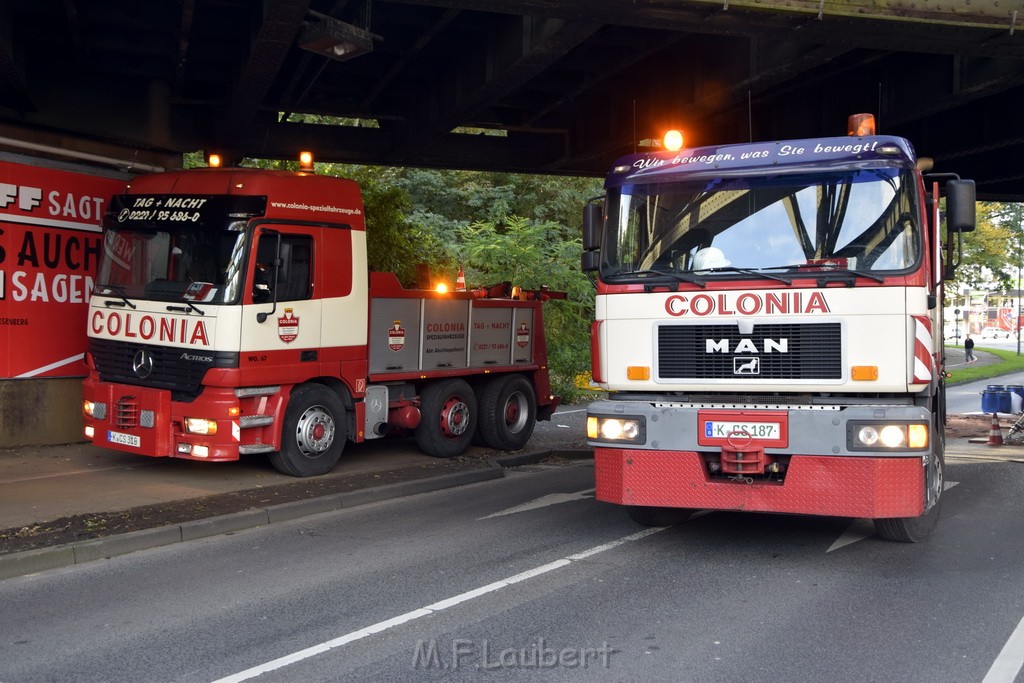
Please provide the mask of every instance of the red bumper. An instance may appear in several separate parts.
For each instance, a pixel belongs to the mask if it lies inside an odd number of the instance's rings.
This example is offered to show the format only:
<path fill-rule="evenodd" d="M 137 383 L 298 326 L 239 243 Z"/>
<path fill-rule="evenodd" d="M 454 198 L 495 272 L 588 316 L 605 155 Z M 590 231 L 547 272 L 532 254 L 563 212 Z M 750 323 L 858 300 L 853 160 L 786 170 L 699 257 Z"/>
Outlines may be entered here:
<path fill-rule="evenodd" d="M 83 399 L 104 404 L 104 416 L 100 419 L 88 416 L 84 418 L 86 429 L 93 428 L 92 443 L 97 446 L 151 457 L 172 457 L 210 461 L 233 461 L 239 459 L 239 444 L 237 419 L 228 417 L 228 409 L 238 403 L 231 389 L 208 389 L 192 403 L 176 403 L 171 401 L 171 393 L 165 390 L 100 382 L 90 376 L 83 385 Z M 203 436 L 185 433 L 183 427 L 185 416 L 214 418 L 218 421 L 217 434 Z M 181 444 L 188 445 L 187 451 Z"/>
<path fill-rule="evenodd" d="M 793 455 L 783 483 L 769 482 L 744 483 L 711 477 L 699 453 L 684 451 L 651 451 L 599 448 L 595 450 L 596 496 L 598 500 L 619 504 L 681 508 L 753 511 L 872 518 L 915 517 L 922 514 L 924 502 L 924 470 L 920 456 L 878 458 Z"/>

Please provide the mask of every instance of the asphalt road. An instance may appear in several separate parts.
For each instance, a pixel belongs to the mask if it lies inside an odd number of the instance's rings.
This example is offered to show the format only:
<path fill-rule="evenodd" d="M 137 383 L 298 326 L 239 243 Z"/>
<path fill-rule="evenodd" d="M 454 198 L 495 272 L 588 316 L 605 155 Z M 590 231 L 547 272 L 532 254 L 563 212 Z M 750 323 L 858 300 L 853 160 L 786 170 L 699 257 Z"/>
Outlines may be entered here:
<path fill-rule="evenodd" d="M 531 466 L 500 480 L 366 506 L 0 582 L 0 681 L 194 681 L 237 680 L 305 681 L 428 680 L 472 681 L 521 679 L 687 681 L 1012 681 L 1024 652 L 1024 470 L 1014 463 L 949 463 L 943 516 L 936 534 L 925 544 L 886 543 L 852 520 L 756 514 L 706 513 L 670 529 L 640 531 L 618 507 L 594 501 L 591 465 Z"/>

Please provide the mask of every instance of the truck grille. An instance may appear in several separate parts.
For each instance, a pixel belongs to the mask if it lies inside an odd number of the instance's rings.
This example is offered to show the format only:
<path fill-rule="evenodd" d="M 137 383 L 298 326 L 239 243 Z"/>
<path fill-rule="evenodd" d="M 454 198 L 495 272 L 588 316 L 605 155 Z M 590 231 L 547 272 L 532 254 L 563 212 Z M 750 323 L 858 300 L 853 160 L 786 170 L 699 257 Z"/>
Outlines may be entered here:
<path fill-rule="evenodd" d="M 229 352 L 195 351 L 179 348 L 127 343 L 118 341 L 89 338 L 89 349 L 102 381 L 172 390 L 175 400 L 188 400 L 200 394 L 202 381 L 208 369 L 238 367 L 238 354 Z M 146 356 L 139 355 L 144 351 Z"/>
<path fill-rule="evenodd" d="M 841 326 L 839 322 L 800 324 L 767 324 L 755 325 L 751 334 L 741 334 L 737 325 L 662 325 L 658 327 L 658 374 L 661 379 L 799 380 L 837 380 L 842 378 Z M 708 353 L 708 340 L 712 343 L 713 351 Z M 784 351 L 778 347 L 784 344 Z"/>
<path fill-rule="evenodd" d="M 137 427 L 139 424 L 139 406 L 135 396 L 124 396 L 119 399 L 115 405 L 114 417 L 114 421 L 117 427 L 121 429 L 128 429 Z"/>

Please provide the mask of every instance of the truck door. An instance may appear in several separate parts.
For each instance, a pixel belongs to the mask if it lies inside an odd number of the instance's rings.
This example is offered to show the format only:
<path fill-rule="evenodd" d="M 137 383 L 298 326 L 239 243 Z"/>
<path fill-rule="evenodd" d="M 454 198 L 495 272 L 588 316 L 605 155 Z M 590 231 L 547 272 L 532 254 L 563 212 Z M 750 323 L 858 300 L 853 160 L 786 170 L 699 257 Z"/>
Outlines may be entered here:
<path fill-rule="evenodd" d="M 240 367 L 256 370 L 265 377 L 261 381 L 277 383 L 297 382 L 318 374 L 322 305 L 314 290 L 315 262 L 322 232 L 319 228 L 276 226 L 272 229 L 258 228 L 251 249 L 241 312 Z"/>

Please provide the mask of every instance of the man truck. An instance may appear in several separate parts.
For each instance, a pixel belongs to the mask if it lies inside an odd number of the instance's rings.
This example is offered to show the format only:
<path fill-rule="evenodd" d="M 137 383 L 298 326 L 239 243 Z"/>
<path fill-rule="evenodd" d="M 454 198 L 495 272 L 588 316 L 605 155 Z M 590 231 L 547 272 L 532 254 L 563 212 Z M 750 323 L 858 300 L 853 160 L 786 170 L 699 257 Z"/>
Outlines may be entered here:
<path fill-rule="evenodd" d="M 536 419 L 548 419 L 559 403 L 549 385 L 541 301 L 559 294 L 540 290 L 525 291 L 505 283 L 466 292 L 403 288 L 395 274 L 368 271 L 363 202 L 356 182 L 309 173 L 233 168 L 202 168 L 137 177 L 112 201 L 105 220 L 102 258 L 88 313 L 88 370 L 83 390 L 86 437 L 96 445 L 143 455 L 230 462 L 246 455 L 266 453 L 277 470 L 296 476 L 317 476 L 334 468 L 346 441 L 359 442 L 392 434 L 414 434 L 420 449 L 434 457 L 461 455 L 473 440 L 497 449 L 518 450 L 530 439 Z"/>
<path fill-rule="evenodd" d="M 610 394 L 588 406 L 587 437 L 595 452 L 597 499 L 626 506 L 632 518 L 643 525 L 669 525 L 696 508 L 870 518 L 883 538 L 911 543 L 925 538 L 936 525 L 943 491 L 945 396 L 942 311 L 943 287 L 962 257 L 961 234 L 974 229 L 974 183 L 951 174 L 931 174 L 931 160 L 917 157 L 908 140 L 856 130 L 847 137 L 740 144 L 636 154 L 617 160 L 607 177 L 603 202 L 590 203 L 583 214 L 584 270 L 596 274 L 596 310 L 592 330 L 592 379 Z"/>

